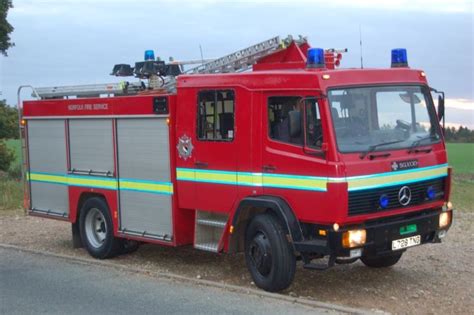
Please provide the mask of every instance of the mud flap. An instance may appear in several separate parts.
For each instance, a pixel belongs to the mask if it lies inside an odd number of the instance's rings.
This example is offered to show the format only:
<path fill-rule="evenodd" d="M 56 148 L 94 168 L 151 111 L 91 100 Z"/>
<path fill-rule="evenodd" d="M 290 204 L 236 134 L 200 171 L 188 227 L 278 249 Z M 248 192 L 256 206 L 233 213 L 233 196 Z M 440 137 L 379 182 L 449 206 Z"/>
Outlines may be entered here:
<path fill-rule="evenodd" d="M 81 239 L 79 226 L 79 222 L 77 222 L 71 224 L 72 232 L 72 245 L 74 249 L 79 248 L 83 248 L 84 246 Z"/>

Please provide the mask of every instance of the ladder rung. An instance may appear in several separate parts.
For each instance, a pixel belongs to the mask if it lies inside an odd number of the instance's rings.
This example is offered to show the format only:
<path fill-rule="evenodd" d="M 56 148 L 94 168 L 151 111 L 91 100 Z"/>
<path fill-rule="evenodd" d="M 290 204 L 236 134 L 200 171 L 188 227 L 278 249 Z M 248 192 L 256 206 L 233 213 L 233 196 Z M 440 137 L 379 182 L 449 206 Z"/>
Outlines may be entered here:
<path fill-rule="evenodd" d="M 278 36 L 262 42 L 217 59 L 206 63 L 197 67 L 190 69 L 184 72 L 189 74 L 196 73 L 214 73 L 223 72 L 237 62 L 243 59 L 247 59 L 247 61 L 239 66 L 235 70 L 239 70 L 245 68 L 247 68 L 259 59 L 263 54 L 267 54 L 274 51 L 280 47 L 280 37 Z"/>

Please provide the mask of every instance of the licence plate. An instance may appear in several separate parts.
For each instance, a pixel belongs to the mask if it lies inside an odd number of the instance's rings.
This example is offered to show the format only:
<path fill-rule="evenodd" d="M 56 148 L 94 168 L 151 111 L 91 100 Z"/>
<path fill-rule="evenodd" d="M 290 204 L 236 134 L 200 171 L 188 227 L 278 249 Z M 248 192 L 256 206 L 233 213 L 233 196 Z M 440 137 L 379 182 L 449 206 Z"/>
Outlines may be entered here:
<path fill-rule="evenodd" d="M 418 245 L 421 243 L 421 239 L 420 235 L 410 237 L 396 240 L 393 240 L 392 243 L 392 250 L 397 250 L 401 249 Z"/>

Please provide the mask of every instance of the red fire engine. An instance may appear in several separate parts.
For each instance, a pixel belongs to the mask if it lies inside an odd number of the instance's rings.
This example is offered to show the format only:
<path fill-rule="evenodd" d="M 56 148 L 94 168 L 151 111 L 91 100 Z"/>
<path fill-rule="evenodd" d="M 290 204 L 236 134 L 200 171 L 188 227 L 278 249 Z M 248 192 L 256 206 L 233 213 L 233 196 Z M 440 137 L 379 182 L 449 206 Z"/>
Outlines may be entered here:
<path fill-rule="evenodd" d="M 287 288 L 293 281 L 297 259 L 307 268 L 323 270 L 337 263 L 350 263 L 360 259 L 368 267 L 387 267 L 396 264 L 407 248 L 420 244 L 441 242 L 451 224 L 453 207 L 449 201 L 450 175 L 440 122 L 444 116 L 444 94 L 429 87 L 425 72 L 408 68 L 406 49 L 393 49 L 390 69 L 338 69 L 342 51 L 311 48 L 304 38 L 281 40 L 277 37 L 218 59 L 204 61 L 201 65 L 185 71 L 182 62 L 155 59 L 153 51 L 147 51 L 143 62 L 115 65 L 112 75 L 137 76 L 141 82 L 32 89 L 38 100 L 24 101 L 20 113 L 24 149 L 25 205 L 29 214 L 72 222 L 73 243 L 76 247 L 83 246 L 95 258 L 107 258 L 132 251 L 142 242 L 171 246 L 193 245 L 197 249 L 219 253 L 244 251 L 249 271 L 256 285 L 270 292 Z M 436 111 L 431 93 L 440 94 Z"/>

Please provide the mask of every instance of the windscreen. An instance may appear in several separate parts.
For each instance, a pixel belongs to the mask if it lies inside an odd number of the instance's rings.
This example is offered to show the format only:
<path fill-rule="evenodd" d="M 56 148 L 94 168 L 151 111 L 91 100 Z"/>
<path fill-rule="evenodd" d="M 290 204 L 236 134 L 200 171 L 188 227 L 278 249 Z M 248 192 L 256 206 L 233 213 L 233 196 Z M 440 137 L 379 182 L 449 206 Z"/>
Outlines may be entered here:
<path fill-rule="evenodd" d="M 419 86 L 378 86 L 376 87 L 364 87 L 337 89 L 330 90 L 328 94 L 330 107 L 338 146 L 340 152 L 360 152 L 410 148 L 422 145 L 427 145 L 437 142 L 441 139 L 436 114 L 427 88 Z"/>

